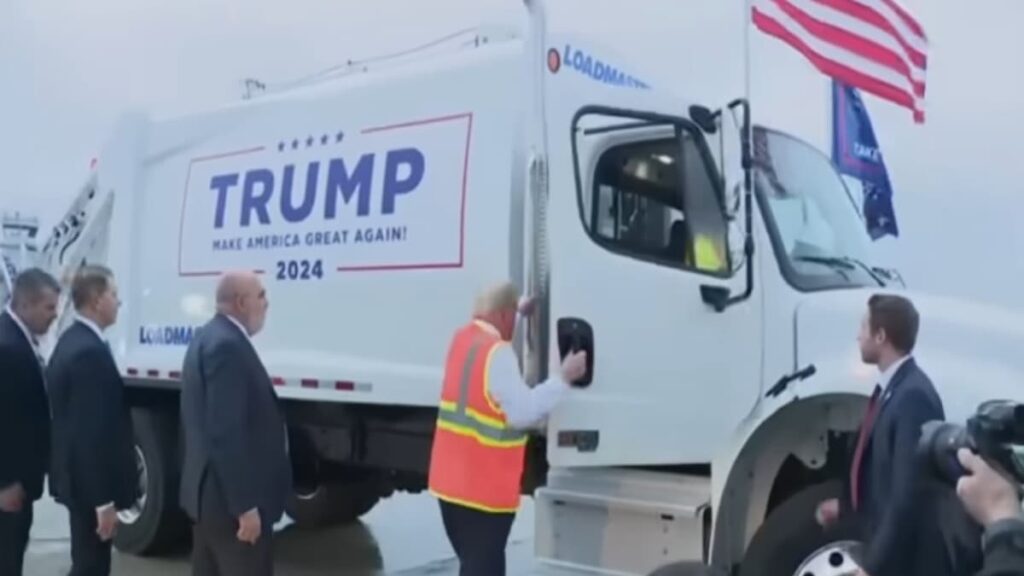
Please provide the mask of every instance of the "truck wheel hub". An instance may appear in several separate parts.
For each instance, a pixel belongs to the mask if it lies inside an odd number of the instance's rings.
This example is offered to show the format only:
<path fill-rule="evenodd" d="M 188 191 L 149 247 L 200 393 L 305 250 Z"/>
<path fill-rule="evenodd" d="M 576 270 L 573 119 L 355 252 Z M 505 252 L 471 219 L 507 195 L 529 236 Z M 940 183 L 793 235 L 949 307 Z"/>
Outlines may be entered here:
<path fill-rule="evenodd" d="M 811 554 L 795 572 L 793 576 L 843 576 L 855 574 L 857 565 L 849 553 L 849 549 L 858 544 L 853 541 L 837 541 L 822 547 Z"/>
<path fill-rule="evenodd" d="M 147 499 L 148 469 L 144 455 L 139 447 L 135 445 L 134 452 L 138 483 L 138 497 L 131 508 L 118 512 L 118 516 L 121 523 L 128 525 L 133 524 L 138 520 L 145 508 Z"/>

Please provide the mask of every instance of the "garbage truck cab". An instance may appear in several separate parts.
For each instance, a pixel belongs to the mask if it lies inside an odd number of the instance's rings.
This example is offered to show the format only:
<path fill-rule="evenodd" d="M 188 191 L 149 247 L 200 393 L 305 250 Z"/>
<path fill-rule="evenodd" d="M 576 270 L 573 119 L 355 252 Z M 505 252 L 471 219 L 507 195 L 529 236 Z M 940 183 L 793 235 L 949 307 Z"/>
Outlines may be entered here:
<path fill-rule="evenodd" d="M 1009 311 L 907 290 L 898 272 L 872 264 L 870 238 L 848 187 L 826 154 L 795 136 L 756 123 L 758 104 L 739 98 L 715 110 L 688 103 L 622 71 L 610 50 L 591 39 L 543 33 L 545 25 L 531 25 L 535 98 L 531 109 L 542 129 L 530 142 L 530 210 L 543 234 L 532 234 L 530 290 L 547 298 L 540 325 L 525 348 L 526 364 L 545 376 L 570 347 L 589 351 L 593 369 L 548 420 L 546 434 L 546 485 L 537 490 L 536 551 L 544 566 L 590 569 L 610 574 L 645 574 L 670 561 L 701 560 L 727 572 L 755 576 L 842 574 L 854 567 L 848 546 L 860 536 L 848 521 L 825 536 L 813 520 L 817 503 L 837 495 L 848 472 L 854 437 L 878 371 L 861 360 L 855 337 L 872 293 L 901 293 L 911 298 L 924 318 L 915 355 L 940 390 L 948 419 L 962 422 L 987 398 L 1020 399 L 1024 363 L 1012 350 L 1024 343 L 1023 318 Z M 535 18 L 543 18 L 543 4 L 529 1 Z M 739 141 L 730 159 L 728 139 Z"/>

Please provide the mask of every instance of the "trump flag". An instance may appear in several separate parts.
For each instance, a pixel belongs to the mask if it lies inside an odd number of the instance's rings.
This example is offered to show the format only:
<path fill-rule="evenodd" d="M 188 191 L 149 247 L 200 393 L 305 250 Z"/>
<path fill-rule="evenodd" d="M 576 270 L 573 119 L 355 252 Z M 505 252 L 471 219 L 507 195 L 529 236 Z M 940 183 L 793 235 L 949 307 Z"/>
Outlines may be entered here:
<path fill-rule="evenodd" d="M 874 241 L 887 235 L 898 237 L 899 231 L 892 202 L 892 189 L 886 167 L 866 108 L 857 89 L 834 79 L 832 89 L 832 134 L 832 159 L 841 173 L 862 182 L 863 194 L 862 210 L 868 234 Z"/>

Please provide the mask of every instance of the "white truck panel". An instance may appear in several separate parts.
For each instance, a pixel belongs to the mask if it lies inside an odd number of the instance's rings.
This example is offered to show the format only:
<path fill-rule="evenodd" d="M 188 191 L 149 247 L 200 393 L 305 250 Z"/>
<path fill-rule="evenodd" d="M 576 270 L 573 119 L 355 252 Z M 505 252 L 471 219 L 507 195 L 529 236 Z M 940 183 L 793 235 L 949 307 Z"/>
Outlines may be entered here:
<path fill-rule="evenodd" d="M 646 574 L 665 564 L 682 561 L 702 562 L 703 558 L 703 533 L 705 516 L 708 512 L 709 478 L 703 477 L 624 469 L 581 468 L 552 470 L 548 477 L 548 485 L 538 491 L 535 509 L 535 553 L 542 566 L 589 570 L 593 573 L 613 575 Z"/>
<path fill-rule="evenodd" d="M 514 92 L 518 44 L 483 49 L 433 67 L 381 73 L 369 87 L 360 76 L 285 99 L 269 98 L 210 113 L 150 124 L 136 187 L 122 192 L 133 197 L 134 211 L 118 213 L 111 226 L 130 244 L 132 267 L 115 266 L 118 276 L 134 276 L 139 284 L 123 294 L 127 323 L 121 323 L 122 361 L 126 369 L 178 371 L 190 331 L 206 321 L 214 309 L 213 295 L 218 273 L 233 268 L 259 271 L 271 300 L 267 326 L 254 341 L 271 374 L 288 384 L 305 382 L 309 389 L 282 387 L 282 397 L 426 406 L 436 405 L 448 336 L 469 315 L 474 294 L 483 283 L 509 278 L 522 249 L 514 244 L 511 176 L 518 108 Z M 335 390 L 335 382 L 349 383 L 347 389 Z M 140 233 L 125 232 L 135 224 Z"/>
<path fill-rule="evenodd" d="M 589 213 L 595 188 L 594 171 L 603 151 L 637 139 L 672 138 L 671 126 L 591 134 L 572 129 L 636 122 L 636 118 L 589 112 L 573 127 L 574 119 L 582 107 L 596 104 L 626 110 L 641 110 L 686 119 L 687 103 L 630 83 L 598 82 L 578 68 L 600 70 L 622 66 L 614 50 L 591 41 L 585 43 L 571 36 L 552 35 L 549 44 L 560 49 L 562 67 L 545 75 L 546 112 L 551 188 L 548 219 L 553 273 L 551 283 L 551 359 L 557 361 L 557 319 L 568 317 L 584 319 L 594 331 L 594 380 L 588 388 L 573 388 L 549 419 L 547 457 L 552 466 L 614 466 L 710 462 L 715 452 L 727 443 L 736 425 L 754 407 L 761 384 L 760 292 L 755 292 L 750 300 L 722 315 L 701 301 L 701 285 L 728 287 L 734 295 L 743 291 L 746 270 L 740 267 L 722 277 L 658 264 L 611 251 L 588 234 Z M 596 434 L 596 446 L 582 447 L 561 442 L 577 432 Z M 689 171 L 705 170 L 691 144 L 685 160 Z"/>

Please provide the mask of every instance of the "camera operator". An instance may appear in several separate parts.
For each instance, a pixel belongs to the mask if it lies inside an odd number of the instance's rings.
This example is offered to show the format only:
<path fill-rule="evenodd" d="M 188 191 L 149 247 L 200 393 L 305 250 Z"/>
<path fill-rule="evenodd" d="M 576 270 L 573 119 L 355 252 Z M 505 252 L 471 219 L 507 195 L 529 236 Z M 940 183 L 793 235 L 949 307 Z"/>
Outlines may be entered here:
<path fill-rule="evenodd" d="M 1024 522 L 1017 487 L 989 466 L 984 459 L 965 448 L 961 448 L 957 454 L 960 463 L 970 473 L 961 477 L 957 483 L 957 494 L 967 510 L 976 521 L 984 527 L 983 545 L 984 555 L 983 570 L 976 576 L 1024 576 Z"/>

